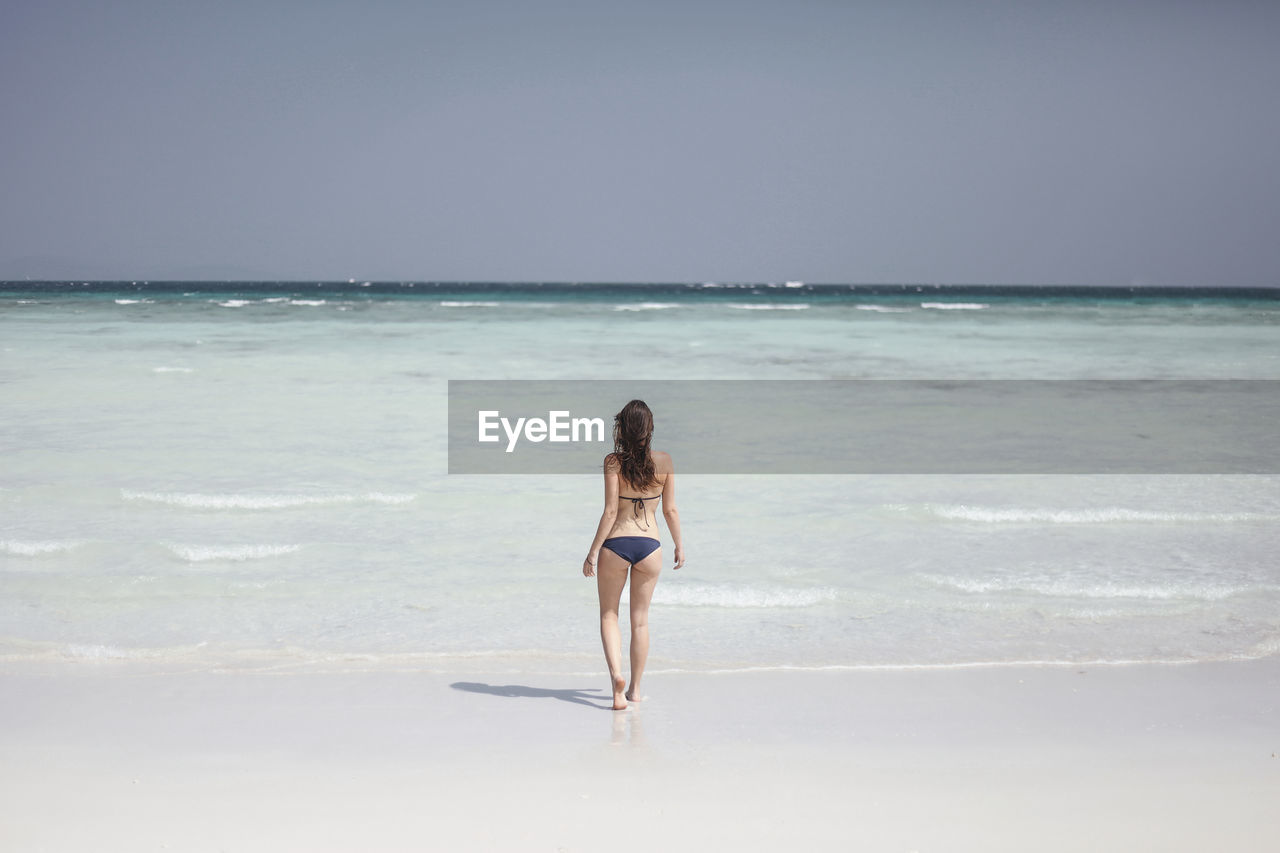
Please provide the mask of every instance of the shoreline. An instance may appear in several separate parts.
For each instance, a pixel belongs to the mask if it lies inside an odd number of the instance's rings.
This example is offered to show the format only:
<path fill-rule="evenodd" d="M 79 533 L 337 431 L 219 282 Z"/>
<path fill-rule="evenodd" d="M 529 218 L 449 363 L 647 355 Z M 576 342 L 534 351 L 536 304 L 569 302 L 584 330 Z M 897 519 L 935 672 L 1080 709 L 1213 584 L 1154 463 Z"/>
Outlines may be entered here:
<path fill-rule="evenodd" d="M 623 712 L 609 712 L 606 679 L 554 674 L 380 672 L 349 674 L 222 672 L 130 677 L 72 667 L 0 674 L 8 701 L 0 712 L 1 793 L 9 805 L 0 824 L 0 845 L 10 849 L 194 850 L 497 849 L 596 850 L 622 824 L 639 821 L 612 849 L 696 849 L 725 842 L 756 850 L 798 843 L 834 851 L 855 843 L 902 850 L 1079 850 L 1084 836 L 1092 849 L 1263 850 L 1272 843 L 1271 809 L 1280 793 L 1280 658 L 1203 664 L 894 671 L 649 674 L 642 688 L 651 698 Z"/>

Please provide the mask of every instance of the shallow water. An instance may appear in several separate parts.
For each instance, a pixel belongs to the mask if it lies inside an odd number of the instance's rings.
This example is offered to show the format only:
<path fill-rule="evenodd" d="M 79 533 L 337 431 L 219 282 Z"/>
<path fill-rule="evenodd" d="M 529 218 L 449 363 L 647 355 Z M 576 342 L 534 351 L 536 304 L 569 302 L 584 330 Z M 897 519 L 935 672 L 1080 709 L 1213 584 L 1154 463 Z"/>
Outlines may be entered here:
<path fill-rule="evenodd" d="M 609 378 L 619 382 L 639 378 L 1280 378 L 1280 300 L 1238 297 L 1099 298 L 1095 295 L 831 292 L 808 288 L 465 289 L 411 295 L 383 288 L 224 285 L 155 290 L 118 286 L 19 288 L 0 289 L 0 442 L 0 653 L 6 661 L 149 659 L 188 668 L 475 668 L 600 671 L 593 585 L 579 574 L 601 504 L 597 477 L 446 476 L 446 380 Z M 678 481 L 689 566 L 663 575 L 654 601 L 652 669 L 988 665 L 1027 661 L 1190 661 L 1268 656 L 1280 651 L 1280 480 L 1274 476 L 684 476 Z"/>

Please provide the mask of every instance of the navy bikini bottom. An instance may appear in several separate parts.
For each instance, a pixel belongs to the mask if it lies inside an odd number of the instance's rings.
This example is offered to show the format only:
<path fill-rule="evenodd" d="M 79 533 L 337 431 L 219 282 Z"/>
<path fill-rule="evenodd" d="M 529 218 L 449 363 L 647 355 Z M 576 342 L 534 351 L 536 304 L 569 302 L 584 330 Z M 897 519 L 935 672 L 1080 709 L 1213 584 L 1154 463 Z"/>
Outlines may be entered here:
<path fill-rule="evenodd" d="M 632 565 L 643 560 L 662 545 L 660 540 L 648 537 L 634 536 L 624 536 L 606 539 L 602 545 Z"/>

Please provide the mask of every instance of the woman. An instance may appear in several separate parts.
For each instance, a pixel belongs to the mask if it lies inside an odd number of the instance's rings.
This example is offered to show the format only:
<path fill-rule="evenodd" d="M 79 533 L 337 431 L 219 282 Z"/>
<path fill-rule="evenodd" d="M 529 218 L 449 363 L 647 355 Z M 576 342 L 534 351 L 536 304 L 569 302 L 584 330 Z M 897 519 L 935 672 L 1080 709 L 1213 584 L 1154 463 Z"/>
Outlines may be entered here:
<path fill-rule="evenodd" d="M 625 710 L 628 701 L 640 701 L 639 685 L 649 651 L 648 609 L 662 565 L 661 544 L 657 537 L 656 506 L 661 499 L 662 511 L 674 543 L 675 569 L 682 568 L 684 561 L 680 525 L 674 498 L 674 470 L 669 454 L 649 448 L 653 429 L 652 412 L 642 400 L 632 400 L 616 415 L 613 433 L 615 450 L 604 459 L 605 504 L 598 528 L 582 568 L 585 577 L 597 576 L 600 616 L 600 631 L 613 691 L 613 710 Z M 618 617 L 619 600 L 630 573 L 630 683 L 628 687 L 621 671 L 621 639 Z"/>

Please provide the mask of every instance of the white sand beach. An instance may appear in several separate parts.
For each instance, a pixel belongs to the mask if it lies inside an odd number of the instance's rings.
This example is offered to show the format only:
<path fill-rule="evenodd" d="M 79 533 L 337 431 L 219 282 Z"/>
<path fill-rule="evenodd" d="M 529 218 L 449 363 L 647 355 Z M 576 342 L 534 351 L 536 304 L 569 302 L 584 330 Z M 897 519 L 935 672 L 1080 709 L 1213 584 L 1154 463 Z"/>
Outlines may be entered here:
<path fill-rule="evenodd" d="M 80 664 L 0 674 L 6 700 L 0 708 L 0 848 L 17 851 L 144 850 L 704 850 L 710 848 L 923 851 L 1063 850 L 1274 851 L 1274 807 L 1280 797 L 1280 661 L 1218 664 L 651 675 L 648 700 L 618 714 L 608 710 L 603 678 L 557 675 L 411 673 L 296 674 L 233 672 L 179 674 L 148 672 L 133 664 Z"/>

